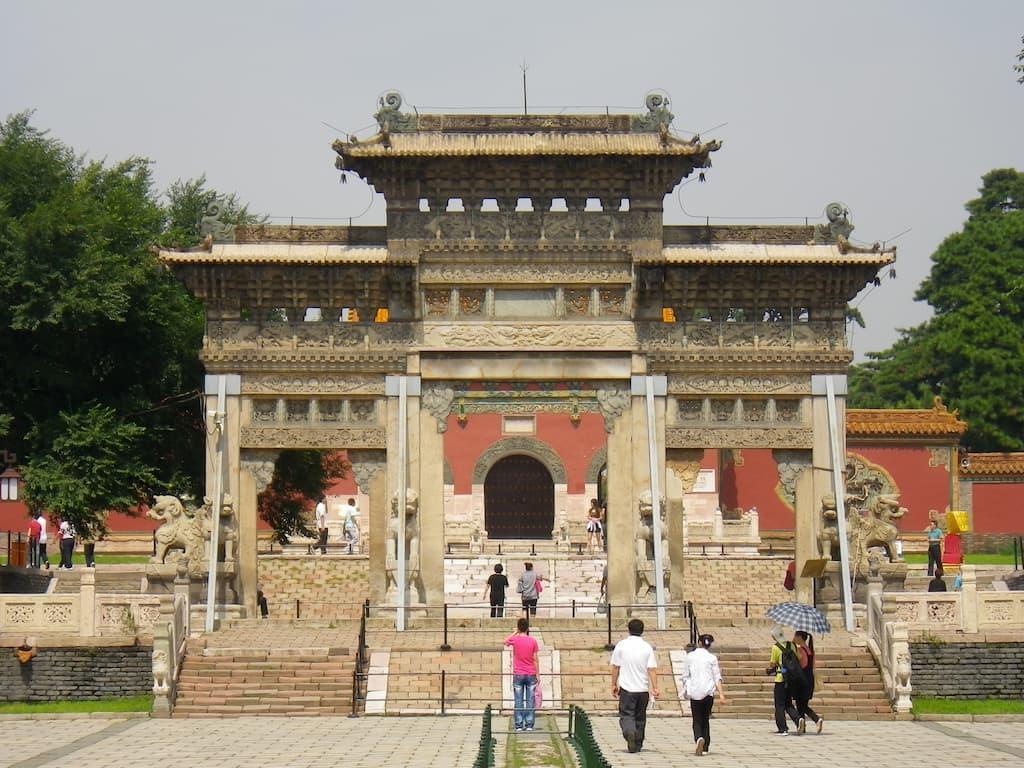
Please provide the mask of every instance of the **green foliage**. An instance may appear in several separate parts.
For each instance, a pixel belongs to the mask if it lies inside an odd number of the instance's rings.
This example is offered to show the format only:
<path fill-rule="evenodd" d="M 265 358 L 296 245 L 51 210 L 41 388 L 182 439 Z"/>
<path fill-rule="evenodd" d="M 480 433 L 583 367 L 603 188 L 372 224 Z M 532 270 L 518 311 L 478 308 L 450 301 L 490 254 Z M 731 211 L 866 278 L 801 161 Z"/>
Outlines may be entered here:
<path fill-rule="evenodd" d="M 1018 78 L 1018 83 L 1024 84 L 1024 47 L 1017 56 L 1018 64 L 1014 65 L 1013 69 L 1022 75 Z M 1022 37 L 1022 43 L 1024 43 L 1024 37 Z"/>
<path fill-rule="evenodd" d="M 151 467 L 140 459 L 140 443 L 146 432 L 145 427 L 121 421 L 112 408 L 95 405 L 79 413 L 60 413 L 61 430 L 55 435 L 49 452 L 35 457 L 24 469 L 25 495 L 30 506 L 44 507 L 61 519 L 70 521 L 81 536 L 87 537 L 101 533 L 103 516 L 106 511 L 128 512 L 147 498 L 160 484 Z"/>
<path fill-rule="evenodd" d="M 49 702 L 10 702 L 0 703 L 0 714 L 76 713 L 103 712 L 149 712 L 152 708 L 152 695 L 148 694 L 139 696 L 93 700 L 65 700 Z"/>
<path fill-rule="evenodd" d="M 258 497 L 259 516 L 273 528 L 279 542 L 286 545 L 292 535 L 309 537 L 317 535 L 310 521 L 309 510 L 323 494 L 332 479 L 340 478 L 352 467 L 339 453 L 313 450 L 290 450 L 282 452 L 276 462 L 274 475 L 270 484 Z"/>
<path fill-rule="evenodd" d="M 202 307 L 158 261 L 151 247 L 162 240 L 184 240 L 188 206 L 215 196 L 202 179 L 172 186 L 167 210 L 154 190 L 149 160 L 135 157 L 112 165 L 87 160 L 31 124 L 29 112 L 0 122 L 0 413 L 10 415 L 2 445 L 21 458 L 34 502 L 73 517 L 81 530 L 102 527 L 101 509 L 117 509 L 153 489 L 202 497 L 204 422 L 198 390 L 203 370 L 198 357 L 205 321 Z M 59 474 L 79 467 L 116 474 L 77 477 L 78 488 Z M 92 459 L 81 454 L 96 447 L 103 452 Z M 238 217 L 249 216 L 236 201 L 232 204 Z M 116 488 L 109 480 L 115 476 L 122 485 Z"/>
<path fill-rule="evenodd" d="M 981 715 L 1024 714 L 1024 701 L 1017 699 L 952 699 L 914 696 L 912 711 L 913 715 L 930 714 L 966 714 Z"/>
<path fill-rule="evenodd" d="M 970 215 L 961 232 L 949 236 L 932 255 L 932 269 L 915 296 L 935 309 L 934 317 L 921 325 L 903 332 L 895 344 L 886 351 L 868 354 L 869 361 L 850 370 L 850 407 L 931 407 L 934 396 L 941 396 L 949 406 L 957 408 L 969 426 L 964 442 L 975 451 L 1011 451 L 1024 449 L 1024 175 L 1012 169 L 997 169 L 985 175 L 979 197 L 966 204 Z"/>
<path fill-rule="evenodd" d="M 166 192 L 167 202 L 166 210 L 167 220 L 165 228 L 159 239 L 160 245 L 169 248 L 187 248 L 197 246 L 200 242 L 199 225 L 202 218 L 207 212 L 211 204 L 218 200 L 222 206 L 221 220 L 238 225 L 261 223 L 266 219 L 249 213 L 247 206 L 240 202 L 235 194 L 222 196 L 215 190 L 207 188 L 205 174 L 198 179 L 190 180 L 178 180 L 172 183 Z"/>

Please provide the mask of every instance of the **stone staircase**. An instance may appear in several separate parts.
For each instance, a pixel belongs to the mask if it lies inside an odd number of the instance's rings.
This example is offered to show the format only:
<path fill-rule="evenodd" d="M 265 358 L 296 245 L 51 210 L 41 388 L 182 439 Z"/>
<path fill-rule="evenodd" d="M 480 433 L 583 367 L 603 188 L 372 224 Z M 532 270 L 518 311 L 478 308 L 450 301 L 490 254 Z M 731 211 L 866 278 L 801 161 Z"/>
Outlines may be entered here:
<path fill-rule="evenodd" d="M 351 714 L 352 678 L 355 667 L 356 636 L 351 627 L 313 626 L 297 623 L 276 623 L 241 620 L 225 630 L 190 641 L 182 668 L 173 718 L 252 716 L 310 716 Z"/>
<path fill-rule="evenodd" d="M 884 691 L 879 672 L 869 652 L 864 648 L 853 647 L 840 651 L 822 651 L 817 654 L 816 673 L 816 690 L 811 705 L 825 720 L 888 720 L 893 718 L 892 709 Z M 719 659 L 728 702 L 725 706 L 716 706 L 715 717 L 771 720 L 774 711 L 773 702 L 774 677 L 765 673 L 769 651 L 767 647 L 760 649 L 723 647 L 714 649 Z"/>

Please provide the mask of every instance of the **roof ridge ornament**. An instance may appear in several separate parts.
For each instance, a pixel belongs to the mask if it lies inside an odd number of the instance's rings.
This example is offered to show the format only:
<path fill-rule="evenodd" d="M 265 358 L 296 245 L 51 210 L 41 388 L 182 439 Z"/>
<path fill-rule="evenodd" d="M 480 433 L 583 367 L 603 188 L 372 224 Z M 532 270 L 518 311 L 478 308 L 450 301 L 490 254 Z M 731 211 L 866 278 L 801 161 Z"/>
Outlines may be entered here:
<path fill-rule="evenodd" d="M 666 93 L 657 91 L 650 91 L 645 98 L 645 105 L 649 111 L 645 114 L 632 116 L 631 125 L 631 132 L 666 132 L 674 117 L 670 109 L 670 99 Z"/>
<path fill-rule="evenodd" d="M 227 212 L 227 199 L 222 197 L 216 197 L 207 204 L 206 214 L 200 219 L 199 228 L 200 233 L 212 246 L 212 242 L 233 241 L 235 236 L 235 224 L 221 219 Z"/>
<path fill-rule="evenodd" d="M 382 134 L 405 132 L 413 132 L 417 130 L 418 124 L 418 115 L 400 112 L 403 101 L 401 94 L 397 91 L 389 91 L 380 97 L 379 102 L 380 109 L 374 115 Z"/>

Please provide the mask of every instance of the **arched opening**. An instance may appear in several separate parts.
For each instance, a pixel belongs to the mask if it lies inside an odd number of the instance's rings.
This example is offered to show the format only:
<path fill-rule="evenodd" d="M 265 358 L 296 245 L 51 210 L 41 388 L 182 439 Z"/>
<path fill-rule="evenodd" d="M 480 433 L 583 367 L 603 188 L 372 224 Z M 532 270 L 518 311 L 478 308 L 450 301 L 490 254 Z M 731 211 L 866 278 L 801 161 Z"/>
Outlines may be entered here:
<path fill-rule="evenodd" d="M 507 456 L 494 463 L 488 472 L 484 481 L 485 525 L 489 539 L 550 539 L 554 525 L 554 484 L 551 474 L 541 461 L 527 455 L 516 454 Z"/>

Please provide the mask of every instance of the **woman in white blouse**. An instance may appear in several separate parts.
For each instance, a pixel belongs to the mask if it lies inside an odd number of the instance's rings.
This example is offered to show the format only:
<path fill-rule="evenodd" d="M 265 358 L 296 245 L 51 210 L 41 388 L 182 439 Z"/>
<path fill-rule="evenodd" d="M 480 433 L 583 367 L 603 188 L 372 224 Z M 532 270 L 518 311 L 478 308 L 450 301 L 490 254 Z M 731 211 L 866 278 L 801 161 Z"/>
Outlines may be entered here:
<path fill-rule="evenodd" d="M 690 700 L 693 730 L 695 742 L 695 754 L 699 756 L 707 752 L 710 746 L 710 720 L 714 699 L 714 693 L 718 694 L 720 703 L 726 703 L 718 659 L 709 650 L 715 639 L 710 634 L 701 634 L 698 639 L 698 646 L 687 655 L 682 679 L 686 698 Z"/>

